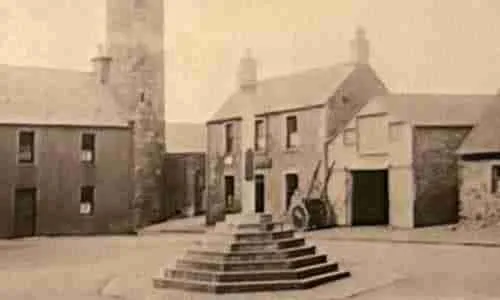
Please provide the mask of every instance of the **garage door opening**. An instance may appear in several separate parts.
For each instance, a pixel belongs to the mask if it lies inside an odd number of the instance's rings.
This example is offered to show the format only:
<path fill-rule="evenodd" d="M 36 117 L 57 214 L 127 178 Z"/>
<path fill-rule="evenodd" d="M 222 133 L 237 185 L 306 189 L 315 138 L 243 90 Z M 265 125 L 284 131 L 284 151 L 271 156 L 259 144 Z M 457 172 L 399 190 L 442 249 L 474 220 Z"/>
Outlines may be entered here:
<path fill-rule="evenodd" d="M 353 171 L 352 174 L 353 183 L 352 190 L 352 225 L 387 225 L 389 222 L 389 206 L 388 183 L 388 170 L 379 170 L 373 171 Z"/>

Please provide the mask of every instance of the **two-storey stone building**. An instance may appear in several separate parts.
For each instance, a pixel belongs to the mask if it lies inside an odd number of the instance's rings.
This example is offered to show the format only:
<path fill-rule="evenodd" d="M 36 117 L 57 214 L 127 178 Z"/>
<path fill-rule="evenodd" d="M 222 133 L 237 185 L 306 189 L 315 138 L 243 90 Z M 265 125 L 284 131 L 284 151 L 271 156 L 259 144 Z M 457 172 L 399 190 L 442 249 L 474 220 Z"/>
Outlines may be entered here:
<path fill-rule="evenodd" d="M 0 237 L 46 234 L 132 231 L 131 214 L 132 199 L 129 195 L 133 192 L 133 131 L 132 124 L 122 115 L 108 89 L 97 81 L 95 75 L 73 71 L 1 66 L 0 75 L 0 135 L 3 142 L 0 148 L 0 165 L 3 171 L 0 180 Z"/>
<path fill-rule="evenodd" d="M 162 159 L 164 154 L 163 35 L 163 0 L 106 0 L 107 14 L 107 45 L 92 61 L 95 67 L 94 72 L 85 72 L 26 67 L 0 66 L 0 136 L 3 142 L 0 148 L 0 166 L 3 171 L 0 177 L 0 237 L 52 234 L 127 232 L 140 226 L 162 218 L 164 214 L 162 191 Z"/>
<path fill-rule="evenodd" d="M 306 190 L 317 163 L 324 158 L 324 148 L 327 138 L 337 135 L 348 121 L 374 96 L 387 94 L 386 88 L 369 64 L 369 46 L 364 31 L 359 29 L 352 43 L 354 58 L 352 62 L 339 64 L 330 67 L 313 69 L 281 77 L 257 80 L 257 63 L 249 54 L 241 61 L 239 77 L 240 87 L 222 106 L 207 123 L 207 165 L 208 185 L 213 186 L 224 201 L 224 207 L 228 211 L 283 213 L 288 207 L 295 189 Z M 212 197 L 208 201 L 218 201 Z"/>

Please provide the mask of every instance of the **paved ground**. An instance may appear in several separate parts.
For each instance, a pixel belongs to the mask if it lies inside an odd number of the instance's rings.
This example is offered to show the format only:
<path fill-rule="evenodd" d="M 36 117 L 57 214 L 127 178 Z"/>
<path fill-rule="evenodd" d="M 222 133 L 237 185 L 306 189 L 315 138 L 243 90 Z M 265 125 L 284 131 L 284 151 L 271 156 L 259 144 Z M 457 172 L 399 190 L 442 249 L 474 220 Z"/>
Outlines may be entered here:
<path fill-rule="evenodd" d="M 318 239 L 324 239 L 344 241 L 371 241 L 380 242 L 403 243 L 439 244 L 460 245 L 471 245 L 494 246 L 500 247 L 500 226 L 491 227 L 475 230 L 470 230 L 463 228 L 456 230 L 452 230 L 453 226 L 436 226 L 413 229 L 403 229 L 391 228 L 386 226 L 374 227 L 340 227 L 315 231 L 306 234 Z M 148 227 L 141 231 L 140 234 L 145 235 L 149 235 L 169 233 L 194 233 L 198 234 L 207 231 L 205 224 L 205 219 L 202 215 L 197 217 L 172 220 Z M 236 215 L 229 215 L 228 218 L 239 217 Z"/>
<path fill-rule="evenodd" d="M 158 273 L 161 267 L 171 263 L 201 236 L 196 234 L 165 234 L 146 236 L 102 237 L 40 238 L 12 241 L 0 241 L 0 299 L 18 299 L 57 300 L 62 299 L 89 300 L 120 299 L 130 300 L 199 299 L 401 299 L 500 299 L 500 249 L 485 247 L 472 247 L 452 245 L 438 245 L 375 243 L 371 242 L 333 241 L 323 238 L 315 239 L 314 235 L 309 241 L 315 244 L 332 259 L 338 259 L 341 265 L 352 272 L 352 278 L 304 291 L 217 296 L 169 290 L 154 290 L 151 285 L 151 277 Z"/>

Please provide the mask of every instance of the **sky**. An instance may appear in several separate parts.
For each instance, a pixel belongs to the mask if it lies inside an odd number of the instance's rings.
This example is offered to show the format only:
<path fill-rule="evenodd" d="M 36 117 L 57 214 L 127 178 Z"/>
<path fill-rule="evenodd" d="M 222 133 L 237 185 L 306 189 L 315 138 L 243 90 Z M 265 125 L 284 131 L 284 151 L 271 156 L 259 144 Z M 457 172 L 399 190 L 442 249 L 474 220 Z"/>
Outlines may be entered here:
<path fill-rule="evenodd" d="M 500 87 L 500 0 L 459 1 L 455 0 L 310 0 L 306 1 L 284 0 L 165 0 L 165 22 L 166 119 L 170 121 L 205 122 L 237 87 L 236 76 L 239 59 L 249 47 L 259 63 L 259 78 L 267 78 L 316 67 L 326 66 L 347 61 L 350 57 L 349 42 L 358 26 L 364 26 L 371 44 L 371 65 L 392 92 L 409 93 L 495 93 Z M 104 41 L 105 19 L 104 0 L 0 0 L 0 63 L 84 70 L 90 70 L 89 58 L 96 52 L 96 45 Z"/>

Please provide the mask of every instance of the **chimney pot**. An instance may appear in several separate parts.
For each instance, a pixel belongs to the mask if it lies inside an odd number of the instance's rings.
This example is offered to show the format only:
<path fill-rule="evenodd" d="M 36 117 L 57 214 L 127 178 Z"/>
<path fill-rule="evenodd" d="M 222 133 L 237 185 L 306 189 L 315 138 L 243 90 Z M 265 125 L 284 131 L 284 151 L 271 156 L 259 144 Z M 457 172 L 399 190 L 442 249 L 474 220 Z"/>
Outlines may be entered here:
<path fill-rule="evenodd" d="M 239 81 L 240 89 L 245 90 L 252 90 L 256 88 L 257 82 L 257 61 L 253 57 L 251 50 L 247 49 L 244 57 L 241 59 L 239 69 Z"/>
<path fill-rule="evenodd" d="M 102 44 L 97 45 L 97 52 L 96 56 L 91 59 L 91 60 L 94 65 L 94 71 L 96 78 L 100 84 L 106 84 L 109 78 L 110 66 L 112 58 L 105 52 L 107 52 L 104 48 Z"/>
<path fill-rule="evenodd" d="M 353 63 L 360 64 L 369 64 L 370 47 L 368 39 L 366 37 L 366 30 L 362 27 L 357 27 L 355 37 L 351 42 L 352 59 Z"/>

